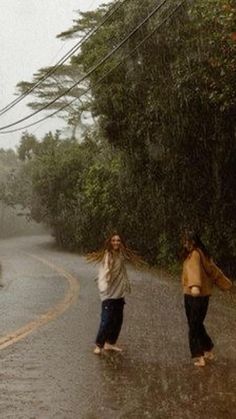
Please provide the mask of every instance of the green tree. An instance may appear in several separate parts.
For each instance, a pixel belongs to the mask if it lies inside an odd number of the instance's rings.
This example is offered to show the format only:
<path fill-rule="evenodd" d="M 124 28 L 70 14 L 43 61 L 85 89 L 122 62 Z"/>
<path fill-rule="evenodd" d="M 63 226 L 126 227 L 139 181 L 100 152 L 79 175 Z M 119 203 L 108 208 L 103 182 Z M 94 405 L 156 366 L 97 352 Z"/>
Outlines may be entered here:
<path fill-rule="evenodd" d="M 83 99 L 82 108 L 90 111 L 97 123 L 81 144 L 57 138 L 51 134 L 37 145 L 34 156 L 25 164 L 31 172 L 32 192 L 37 197 L 32 206 L 32 213 L 34 217 L 47 219 L 61 245 L 82 250 L 93 249 L 107 230 L 116 227 L 123 231 L 133 245 L 151 262 L 166 265 L 175 263 L 181 229 L 186 226 L 199 230 L 219 261 L 236 261 L 236 206 L 234 194 L 236 183 L 235 109 L 234 76 L 236 67 L 235 56 L 236 48 L 234 26 L 235 7 L 233 0 L 192 1 L 188 0 L 171 16 L 178 2 L 170 1 L 117 53 L 100 68 L 90 76 L 87 86 L 91 86 L 91 95 Z M 61 72 L 61 84 L 73 66 L 73 74 L 84 74 L 119 43 L 147 14 L 158 3 L 149 0 L 142 4 L 136 0 L 125 6 L 84 44 L 79 52 Z M 92 12 L 80 13 L 72 28 L 58 36 L 64 39 L 80 38 L 98 24 L 110 6 L 105 5 Z M 160 23 L 160 28 L 141 46 L 133 52 L 135 47 Z M 47 103 L 48 98 L 46 86 L 42 86 L 41 103 Z M 74 113 L 75 124 L 79 123 L 80 113 Z M 116 70 L 109 71 L 116 65 Z"/>

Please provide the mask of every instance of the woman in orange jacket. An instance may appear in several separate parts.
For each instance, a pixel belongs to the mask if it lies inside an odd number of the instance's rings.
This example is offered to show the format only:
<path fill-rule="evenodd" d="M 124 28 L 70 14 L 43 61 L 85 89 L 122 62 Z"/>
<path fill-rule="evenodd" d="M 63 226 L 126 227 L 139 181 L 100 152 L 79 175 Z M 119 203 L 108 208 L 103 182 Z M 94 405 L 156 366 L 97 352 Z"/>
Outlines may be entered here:
<path fill-rule="evenodd" d="M 209 300 L 214 284 L 218 285 L 221 289 L 226 290 L 231 289 L 232 283 L 214 263 L 211 258 L 209 253 L 197 234 L 193 232 L 185 232 L 183 239 L 183 253 L 184 259 L 182 277 L 182 283 L 184 295 L 185 310 L 189 328 L 189 343 L 191 354 L 194 359 L 194 365 L 202 367 L 205 366 L 205 360 L 215 358 L 212 352 L 214 345 L 206 330 L 204 323 L 208 308 Z"/>

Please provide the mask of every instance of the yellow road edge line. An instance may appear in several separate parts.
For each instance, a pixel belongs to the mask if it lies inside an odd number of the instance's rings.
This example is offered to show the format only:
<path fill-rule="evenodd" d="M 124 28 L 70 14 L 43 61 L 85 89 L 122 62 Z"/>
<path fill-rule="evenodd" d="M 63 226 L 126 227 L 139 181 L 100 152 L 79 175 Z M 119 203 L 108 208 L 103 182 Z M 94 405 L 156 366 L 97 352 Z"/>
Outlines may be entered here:
<path fill-rule="evenodd" d="M 67 280 L 69 287 L 63 299 L 59 301 L 56 305 L 51 308 L 45 313 L 41 314 L 39 318 L 26 324 L 26 325 L 6 335 L 0 339 L 0 350 L 4 349 L 23 339 L 33 332 L 45 325 L 51 321 L 54 320 L 64 313 L 70 306 L 76 302 L 79 294 L 79 284 L 76 278 L 68 272 L 61 267 L 58 266 L 41 257 L 39 257 L 33 254 L 25 253 L 29 256 L 39 261 L 43 264 L 49 267 L 54 271 Z"/>

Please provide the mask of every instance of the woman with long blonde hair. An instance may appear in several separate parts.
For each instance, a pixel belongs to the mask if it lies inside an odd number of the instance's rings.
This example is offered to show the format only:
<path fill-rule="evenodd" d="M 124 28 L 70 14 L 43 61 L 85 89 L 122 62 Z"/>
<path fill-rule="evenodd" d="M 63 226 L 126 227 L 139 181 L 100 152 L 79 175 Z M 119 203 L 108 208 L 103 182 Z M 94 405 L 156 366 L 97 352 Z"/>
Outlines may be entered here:
<path fill-rule="evenodd" d="M 95 354 L 101 354 L 102 350 L 111 350 L 119 352 L 122 350 L 116 344 L 120 333 L 123 321 L 123 312 L 125 301 L 125 297 L 131 290 L 126 268 L 126 263 L 129 262 L 136 266 L 140 266 L 141 260 L 137 254 L 129 249 L 120 234 L 114 233 L 106 240 L 104 247 L 100 251 L 92 253 L 87 256 L 88 261 L 95 262 L 100 264 L 97 282 L 100 296 L 102 303 L 101 321 L 97 336 L 95 341 L 96 345 L 94 351 Z"/>

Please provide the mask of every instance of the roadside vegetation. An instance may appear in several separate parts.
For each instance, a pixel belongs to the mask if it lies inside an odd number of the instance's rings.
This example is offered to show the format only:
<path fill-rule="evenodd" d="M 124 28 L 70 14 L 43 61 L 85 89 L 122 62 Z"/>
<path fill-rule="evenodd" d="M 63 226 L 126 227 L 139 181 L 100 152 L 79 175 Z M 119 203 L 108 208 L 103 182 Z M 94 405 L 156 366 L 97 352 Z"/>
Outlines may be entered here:
<path fill-rule="evenodd" d="M 29 208 L 32 219 L 49 225 L 60 247 L 86 252 L 98 247 L 109 230 L 118 229 L 128 238 L 129 244 L 135 248 L 152 264 L 171 267 L 175 266 L 181 229 L 188 227 L 198 230 L 221 266 L 233 272 L 235 268 L 236 254 L 236 191 L 235 90 L 236 52 L 235 12 L 235 1 L 215 0 L 209 1 L 198 0 L 187 2 L 139 48 L 132 54 L 134 47 L 166 17 L 178 2 L 169 2 L 162 12 L 158 14 L 100 69 L 93 73 L 83 86 L 72 90 L 66 100 L 76 97 L 90 86 L 92 91 L 60 113 L 71 133 L 66 137 L 60 133 L 49 133 L 41 140 L 25 131 L 18 152 L 16 173 L 4 180 L 6 194 L 2 189 L 2 197 L 9 205 L 20 204 L 25 208 Z M 53 77 L 36 89 L 34 101 L 29 104 L 33 110 L 51 100 L 74 80 L 78 79 L 116 45 L 143 19 L 156 3 L 152 0 L 146 0 L 144 5 L 137 0 L 129 3 L 81 47 L 81 51 Z M 79 13 L 71 28 L 58 36 L 64 40 L 72 38 L 77 39 L 89 31 L 99 22 L 109 6 L 102 6 L 93 12 Z M 22 81 L 17 87 L 21 93 L 32 84 Z M 36 82 L 48 69 L 40 69 L 31 83 Z M 119 62 L 117 68 L 100 81 L 101 77 Z M 84 124 L 84 114 L 93 120 L 93 124 Z"/>

